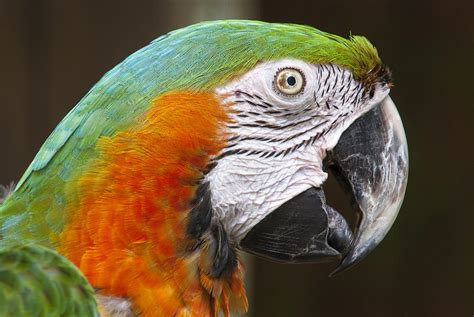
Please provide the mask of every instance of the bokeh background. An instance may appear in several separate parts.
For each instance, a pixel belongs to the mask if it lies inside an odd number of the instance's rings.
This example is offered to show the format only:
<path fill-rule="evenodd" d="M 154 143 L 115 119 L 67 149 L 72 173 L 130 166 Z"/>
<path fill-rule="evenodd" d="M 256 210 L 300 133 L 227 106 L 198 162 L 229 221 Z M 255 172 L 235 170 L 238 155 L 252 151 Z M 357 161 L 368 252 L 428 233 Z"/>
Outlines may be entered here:
<path fill-rule="evenodd" d="M 244 18 L 307 24 L 338 35 L 359 34 L 367 36 L 377 47 L 385 63 L 393 69 L 396 85 L 392 93 L 405 125 L 410 147 L 410 176 L 405 202 L 396 223 L 381 245 L 360 264 L 342 275 L 332 278 L 326 277 L 336 265 L 280 265 L 252 258 L 248 259 L 251 309 L 248 316 L 474 316 L 474 158 L 473 154 L 474 126 L 474 1 L 438 0 L 429 1 L 375 0 L 348 1 L 336 0 L 292 1 L 284 0 L 237 0 L 213 1 L 169 0 L 113 1 L 75 0 L 68 1 L 16 0 L 0 0 L 0 183 L 8 183 L 19 178 L 47 136 L 61 119 L 104 73 L 133 52 L 167 31 L 198 21 L 228 18 Z M 332 202 L 338 206 L 337 195 L 332 193 Z"/>

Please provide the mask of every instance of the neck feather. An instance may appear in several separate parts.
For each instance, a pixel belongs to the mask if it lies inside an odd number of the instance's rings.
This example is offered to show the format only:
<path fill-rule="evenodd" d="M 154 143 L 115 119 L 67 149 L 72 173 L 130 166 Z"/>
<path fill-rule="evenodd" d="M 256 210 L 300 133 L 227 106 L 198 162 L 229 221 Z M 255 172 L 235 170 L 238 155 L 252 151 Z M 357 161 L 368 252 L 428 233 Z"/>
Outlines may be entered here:
<path fill-rule="evenodd" d="M 189 316 L 216 315 L 221 311 L 227 314 L 233 307 L 245 310 L 247 304 L 242 282 L 242 269 L 237 257 L 231 271 L 216 275 L 209 263 L 213 263 L 211 234 L 192 236 L 187 230 L 193 199 L 197 195 L 198 184 L 209 162 L 209 157 L 217 155 L 224 145 L 219 135 L 220 128 L 227 119 L 226 109 L 213 94 L 180 92 L 165 94 L 155 99 L 146 116 L 131 128 L 110 138 L 102 138 L 98 144 L 98 158 L 75 180 L 81 190 L 71 191 L 70 195 L 75 197 L 69 207 L 72 217 L 60 237 L 60 251 L 71 259 L 84 273 L 101 296 L 109 296 L 129 299 L 133 311 L 139 316 L 160 316 L 164 315 Z"/>

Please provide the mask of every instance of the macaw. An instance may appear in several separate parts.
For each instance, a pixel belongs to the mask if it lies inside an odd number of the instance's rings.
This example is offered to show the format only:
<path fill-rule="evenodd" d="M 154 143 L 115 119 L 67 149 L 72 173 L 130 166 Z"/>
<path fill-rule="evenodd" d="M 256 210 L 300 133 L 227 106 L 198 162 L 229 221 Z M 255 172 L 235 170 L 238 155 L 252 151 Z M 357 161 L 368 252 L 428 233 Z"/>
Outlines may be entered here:
<path fill-rule="evenodd" d="M 52 132 L 10 195 L 0 206 L 0 248 L 7 250 L 19 245 L 38 245 L 55 250 L 77 266 L 93 286 L 100 316 L 213 316 L 246 311 L 248 306 L 243 280 L 243 267 L 238 253 L 242 250 L 270 260 L 286 263 L 341 261 L 336 272 L 347 269 L 375 248 L 387 233 L 396 217 L 404 197 L 408 170 L 407 142 L 399 114 L 389 95 L 392 84 L 391 72 L 381 61 L 374 46 L 363 36 L 351 36 L 347 39 L 308 26 L 239 20 L 201 22 L 166 34 L 130 56 L 106 74 L 83 98 Z M 323 187 L 328 177 L 328 169 L 333 170 L 344 187 L 352 194 L 360 216 L 354 232 L 341 214 L 327 204 Z"/>

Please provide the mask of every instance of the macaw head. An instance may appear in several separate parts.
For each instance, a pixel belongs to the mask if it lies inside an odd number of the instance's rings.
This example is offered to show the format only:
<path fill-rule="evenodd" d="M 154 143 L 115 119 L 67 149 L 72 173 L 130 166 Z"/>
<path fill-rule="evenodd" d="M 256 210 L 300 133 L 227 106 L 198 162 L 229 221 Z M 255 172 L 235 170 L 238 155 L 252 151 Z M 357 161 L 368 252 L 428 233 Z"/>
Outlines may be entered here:
<path fill-rule="evenodd" d="M 377 246 L 390 229 L 404 197 L 408 170 L 408 152 L 403 126 L 389 94 L 392 84 L 390 72 L 382 63 L 375 48 L 363 37 L 353 36 L 346 39 L 305 26 L 247 21 L 213 21 L 193 25 L 167 34 L 130 56 L 103 77 L 55 129 L 19 182 L 14 192 L 0 207 L 1 240 L 40 242 L 56 248 L 78 266 L 101 296 L 102 307 L 115 307 L 118 299 L 145 316 L 168 315 L 204 315 L 222 308 L 228 316 L 232 295 L 244 310 L 247 305 L 237 253 L 240 249 L 274 261 L 294 263 L 340 260 L 339 271 L 349 268 Z M 360 217 L 353 229 L 338 211 L 327 204 L 324 189 L 330 168 L 352 196 Z"/>
<path fill-rule="evenodd" d="M 232 27 L 221 25 L 217 27 L 220 33 L 207 42 L 209 63 L 204 62 L 206 69 L 219 71 L 218 79 L 213 77 L 213 91 L 228 109 L 230 120 L 221 130 L 227 141 L 220 154 L 213 157 L 200 185 L 188 226 L 189 235 L 197 238 L 202 236 L 208 228 L 213 228 L 217 249 L 229 244 L 226 250 L 216 250 L 231 260 L 233 247 L 276 261 L 296 263 L 343 260 L 336 271 L 344 270 L 361 259 L 378 245 L 393 224 L 404 197 L 408 168 L 408 156 L 406 138 L 398 112 L 389 95 L 392 84 L 391 72 L 381 62 L 375 49 L 365 38 L 354 36 L 348 40 L 303 26 L 246 22 L 245 27 L 237 22 Z M 354 233 L 342 215 L 326 203 L 324 185 L 328 177 L 327 169 L 332 169 L 343 187 L 351 193 L 359 214 L 357 226 Z M 217 275 L 225 266 L 225 258 L 215 269 Z M 213 51 L 216 39 L 222 43 L 222 49 Z M 196 28 L 203 32 L 208 24 Z"/>

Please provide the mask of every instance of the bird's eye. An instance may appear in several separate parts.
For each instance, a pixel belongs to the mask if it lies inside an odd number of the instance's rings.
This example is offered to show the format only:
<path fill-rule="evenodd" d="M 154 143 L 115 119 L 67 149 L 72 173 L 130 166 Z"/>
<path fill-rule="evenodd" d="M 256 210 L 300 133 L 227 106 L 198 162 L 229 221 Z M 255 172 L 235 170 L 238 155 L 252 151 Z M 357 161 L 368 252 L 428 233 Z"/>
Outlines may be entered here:
<path fill-rule="evenodd" d="M 277 91 L 286 95 L 294 95 L 298 94 L 303 91 L 305 84 L 305 78 L 303 74 L 300 70 L 293 68 L 285 68 L 279 70 L 275 76 L 274 83 L 275 88 Z"/>

